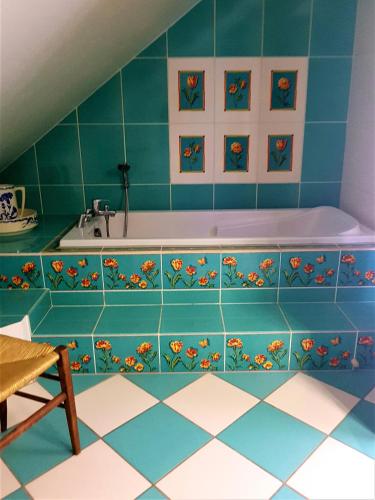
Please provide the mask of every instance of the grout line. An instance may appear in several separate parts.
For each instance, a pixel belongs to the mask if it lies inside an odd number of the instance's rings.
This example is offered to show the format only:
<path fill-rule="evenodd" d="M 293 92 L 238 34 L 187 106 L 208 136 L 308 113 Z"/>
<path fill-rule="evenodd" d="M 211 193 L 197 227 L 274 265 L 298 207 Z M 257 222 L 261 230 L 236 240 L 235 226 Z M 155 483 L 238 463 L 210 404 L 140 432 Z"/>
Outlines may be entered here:
<path fill-rule="evenodd" d="M 276 303 L 279 304 L 280 285 L 281 271 L 282 256 L 282 252 L 279 252 L 279 266 L 278 273 L 277 290 L 277 294 Z"/>
<path fill-rule="evenodd" d="M 160 334 L 161 326 L 163 311 L 163 306 L 161 306 L 160 309 L 159 321 L 158 326 L 157 343 L 158 341 L 158 360 L 159 372 L 161 372 L 161 336 Z"/>
<path fill-rule="evenodd" d="M 287 371 L 290 371 L 291 356 L 292 346 L 292 340 L 294 332 L 293 331 L 289 322 L 287 318 L 286 314 L 282 308 L 279 304 L 277 304 L 280 311 L 286 323 L 289 330 L 290 336 L 289 343 L 288 362 L 288 366 Z"/>
<path fill-rule="evenodd" d="M 32 147 L 33 147 L 34 152 L 34 156 L 36 165 L 37 181 L 38 181 L 39 195 L 41 207 L 41 211 L 43 215 L 44 213 L 43 202 L 42 198 L 41 187 L 39 169 L 38 159 L 37 157 L 36 144 L 34 143 Z"/>
<path fill-rule="evenodd" d="M 222 324 L 223 328 L 223 369 L 225 372 L 226 368 L 226 346 L 227 334 L 226 329 L 223 312 L 221 303 L 219 306 L 221 317 Z"/>
<path fill-rule="evenodd" d="M 335 287 L 334 302 L 335 303 L 337 302 L 338 284 L 339 277 L 341 269 L 341 264 L 342 250 L 339 251 L 338 259 L 336 279 Z"/>
<path fill-rule="evenodd" d="M 309 16 L 310 16 L 309 23 L 309 28 L 308 47 L 308 57 L 312 56 L 311 55 L 311 48 L 312 30 L 313 18 L 314 4 L 314 0 L 310 0 L 310 9 Z"/>
<path fill-rule="evenodd" d="M 77 122 L 76 125 L 77 129 L 78 145 L 79 149 L 80 165 L 81 172 L 82 190 L 83 202 L 84 208 L 85 212 L 87 207 L 86 200 L 85 190 L 84 177 L 83 171 L 82 152 L 80 136 L 80 125 L 78 121 L 78 108 L 75 108 L 76 118 Z"/>
<path fill-rule="evenodd" d="M 265 0 L 262 0 L 262 8 L 261 35 L 261 57 L 263 57 L 264 53 L 264 41 L 265 23 Z"/>
<path fill-rule="evenodd" d="M 105 306 L 103 306 L 102 309 L 99 314 L 96 322 L 92 330 L 90 337 L 91 337 L 93 353 L 93 357 L 95 373 L 96 375 L 98 372 L 97 373 L 96 357 L 94 341 L 94 333 L 100 320 L 105 309 Z"/>
<path fill-rule="evenodd" d="M 216 0 L 213 0 L 213 57 L 216 58 L 216 14 L 217 4 Z"/>

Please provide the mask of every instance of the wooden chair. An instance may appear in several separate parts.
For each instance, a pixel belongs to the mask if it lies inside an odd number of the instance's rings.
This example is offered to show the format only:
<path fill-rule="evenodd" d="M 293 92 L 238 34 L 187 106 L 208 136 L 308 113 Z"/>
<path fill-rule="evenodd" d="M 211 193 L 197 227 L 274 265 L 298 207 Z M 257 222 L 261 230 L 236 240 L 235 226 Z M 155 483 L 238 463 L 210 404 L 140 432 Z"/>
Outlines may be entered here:
<path fill-rule="evenodd" d="M 5 432 L 7 428 L 7 398 L 12 395 L 16 395 L 40 402 L 45 404 L 28 418 L 14 427 L 0 441 L 0 450 L 6 446 L 55 408 L 59 407 L 65 409 L 73 452 L 76 455 L 80 453 L 80 443 L 71 374 L 70 370 L 68 349 L 64 346 L 54 347 L 48 344 L 36 343 L 2 335 L 0 335 L 0 410 L 1 432 Z M 61 392 L 51 400 L 39 396 L 26 393 L 20 390 L 39 376 L 48 379 L 59 381 L 61 386 Z M 45 372 L 56 363 L 58 370 L 58 375 L 53 375 Z"/>

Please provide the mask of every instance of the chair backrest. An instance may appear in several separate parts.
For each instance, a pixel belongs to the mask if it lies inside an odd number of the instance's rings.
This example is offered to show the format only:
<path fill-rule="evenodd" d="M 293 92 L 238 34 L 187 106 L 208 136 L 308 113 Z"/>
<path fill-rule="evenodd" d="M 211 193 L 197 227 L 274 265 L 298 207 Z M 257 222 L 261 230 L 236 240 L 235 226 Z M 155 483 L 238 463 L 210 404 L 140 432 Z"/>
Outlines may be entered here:
<path fill-rule="evenodd" d="M 10 324 L 0 328 L 0 334 L 6 335 L 17 338 L 25 340 L 31 340 L 31 330 L 30 323 L 28 315 L 25 315 L 21 321 L 14 323 Z"/>

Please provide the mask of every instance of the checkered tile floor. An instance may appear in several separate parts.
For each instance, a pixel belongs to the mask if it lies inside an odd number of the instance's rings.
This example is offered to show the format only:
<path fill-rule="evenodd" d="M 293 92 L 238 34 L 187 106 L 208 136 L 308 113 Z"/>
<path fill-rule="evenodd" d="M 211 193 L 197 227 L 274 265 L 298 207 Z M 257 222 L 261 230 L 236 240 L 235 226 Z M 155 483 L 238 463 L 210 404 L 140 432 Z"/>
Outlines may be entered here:
<path fill-rule="evenodd" d="M 0 458 L 1 497 L 9 499 L 161 499 L 301 499 L 374 499 L 375 419 L 375 384 L 374 371 L 322 373 L 315 375 L 283 373 L 197 375 L 193 374 L 114 376 L 85 375 L 73 377 L 83 450 L 79 456 L 72 456 L 63 412 L 57 409 L 8 447 Z M 38 407 L 38 403 L 14 397 L 9 400 L 10 425 L 15 424 Z M 41 381 L 28 388 L 40 396 L 56 393 L 54 382 Z"/>

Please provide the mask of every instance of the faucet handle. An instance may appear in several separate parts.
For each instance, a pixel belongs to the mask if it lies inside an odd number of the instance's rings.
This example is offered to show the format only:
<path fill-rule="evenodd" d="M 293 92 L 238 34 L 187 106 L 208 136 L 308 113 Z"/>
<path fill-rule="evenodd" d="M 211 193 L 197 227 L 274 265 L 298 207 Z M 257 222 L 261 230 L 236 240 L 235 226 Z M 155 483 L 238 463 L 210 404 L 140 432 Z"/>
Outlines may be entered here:
<path fill-rule="evenodd" d="M 108 202 L 109 204 L 109 200 L 107 199 L 94 199 L 92 202 L 92 211 L 93 209 L 94 213 L 98 213 L 100 209 L 100 204 L 103 202 Z"/>

